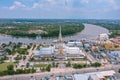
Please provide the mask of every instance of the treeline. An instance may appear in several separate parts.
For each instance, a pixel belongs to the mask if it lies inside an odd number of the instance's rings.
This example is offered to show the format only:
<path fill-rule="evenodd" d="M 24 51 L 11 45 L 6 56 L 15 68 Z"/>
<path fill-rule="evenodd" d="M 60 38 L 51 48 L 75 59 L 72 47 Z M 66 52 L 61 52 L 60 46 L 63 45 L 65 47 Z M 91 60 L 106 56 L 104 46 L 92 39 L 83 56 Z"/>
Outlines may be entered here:
<path fill-rule="evenodd" d="M 9 65 L 8 67 L 7 65 L 7 70 L 0 72 L 0 76 L 10 75 L 19 74 L 23 74 L 34 73 L 35 71 L 35 69 L 34 68 L 30 69 L 24 69 L 26 70 L 19 69 L 18 68 L 15 72 L 14 67 L 13 65 Z"/>
<path fill-rule="evenodd" d="M 109 30 L 120 30 L 120 23 L 114 23 L 110 22 L 112 23 L 96 23 L 94 24 L 99 25 L 103 27 L 108 29 Z"/>
<path fill-rule="evenodd" d="M 88 66 L 95 67 L 100 67 L 102 65 L 100 63 L 96 62 L 94 63 L 90 64 L 92 65 L 82 64 L 75 64 L 71 65 L 73 66 L 73 68 L 77 69 L 84 68 Z"/>
<path fill-rule="evenodd" d="M 59 26 L 62 26 L 62 34 L 63 36 L 70 35 L 74 34 L 83 30 L 84 29 L 84 25 L 80 22 L 57 22 L 53 21 L 55 22 L 37 22 L 27 23 L 23 22 L 19 23 L 7 22 L 9 23 L 0 23 L 0 32 L 1 34 L 5 34 L 10 35 L 16 37 L 25 37 L 34 38 L 40 35 L 42 37 L 57 37 L 59 33 Z M 42 30 L 46 32 L 47 33 L 36 33 L 38 32 L 34 33 L 29 33 L 31 32 L 28 32 L 32 30 Z"/>
<path fill-rule="evenodd" d="M 72 35 L 78 32 L 80 32 L 84 29 L 84 25 L 80 24 L 78 25 L 66 25 L 61 27 L 62 29 L 62 35 L 64 36 L 68 35 Z M 47 28 L 44 30 L 49 33 L 47 34 L 41 34 L 42 37 L 55 37 L 59 35 L 59 26 L 55 27 Z"/>

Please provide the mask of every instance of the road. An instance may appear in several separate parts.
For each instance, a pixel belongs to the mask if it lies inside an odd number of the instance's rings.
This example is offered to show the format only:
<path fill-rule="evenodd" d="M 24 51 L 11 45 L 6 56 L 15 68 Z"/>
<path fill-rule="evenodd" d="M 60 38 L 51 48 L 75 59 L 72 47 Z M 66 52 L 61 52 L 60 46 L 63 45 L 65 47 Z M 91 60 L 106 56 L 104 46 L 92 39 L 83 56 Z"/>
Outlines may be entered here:
<path fill-rule="evenodd" d="M 52 71 L 50 72 L 36 73 L 32 74 L 28 74 L 16 75 L 8 76 L 0 77 L 0 80 L 29 80 L 30 78 L 30 76 L 32 76 L 36 77 L 37 80 L 41 80 L 39 79 L 46 77 L 44 76 L 52 77 L 50 75 L 54 74 L 54 78 L 55 76 L 64 75 L 70 75 L 74 73 L 83 73 L 94 72 L 98 71 L 113 70 L 118 71 L 119 68 L 120 70 L 120 64 L 116 65 L 107 65 L 103 67 L 93 68 L 95 67 L 86 68 L 78 69 L 68 68 L 64 68 L 60 69 L 60 68 L 50 70 Z"/>

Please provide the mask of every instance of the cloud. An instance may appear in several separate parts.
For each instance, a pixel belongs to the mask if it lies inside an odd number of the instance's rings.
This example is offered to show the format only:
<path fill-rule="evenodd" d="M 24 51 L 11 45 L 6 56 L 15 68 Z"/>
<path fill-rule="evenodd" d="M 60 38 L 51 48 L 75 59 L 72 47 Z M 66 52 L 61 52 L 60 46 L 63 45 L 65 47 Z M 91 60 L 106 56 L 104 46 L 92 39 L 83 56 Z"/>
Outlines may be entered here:
<path fill-rule="evenodd" d="M 19 17 L 17 16 L 22 16 L 22 15 L 26 17 L 26 16 L 31 17 L 38 17 L 36 18 L 40 17 L 45 18 L 43 17 L 47 18 L 51 17 L 55 18 L 56 17 L 62 18 L 60 17 L 74 18 L 78 18 L 82 17 L 83 18 L 87 16 L 88 17 L 107 17 L 105 16 L 112 17 L 108 15 L 112 14 L 110 15 L 115 15 L 116 13 L 120 13 L 119 8 L 120 10 L 120 6 L 117 4 L 120 4 L 120 1 L 118 0 L 17 0 L 13 2 L 11 6 L 11 2 L 9 5 L 3 5 L 4 9 L 3 10 L 2 8 L 0 13 L 2 13 L 4 16 L 6 11 L 6 14 L 9 13 L 8 15 L 9 17 L 11 12 L 11 15 L 15 16 Z M 20 14 L 20 13 L 24 13 L 25 14 Z M 4 13 L 1 12 L 3 12 L 4 10 Z M 6 6 L 8 7 L 5 7 Z M 113 12 L 115 13 L 112 13 Z"/>
<path fill-rule="evenodd" d="M 120 7 L 116 2 L 115 0 L 108 0 L 112 7 L 116 10 L 120 9 Z"/>
<path fill-rule="evenodd" d="M 18 1 L 15 1 L 12 6 L 6 7 L 7 8 L 10 10 L 13 10 L 17 8 L 26 8 L 26 5 L 25 5 Z"/>
<path fill-rule="evenodd" d="M 89 0 L 81 0 L 82 3 L 87 3 L 87 4 L 91 1 Z"/>
<path fill-rule="evenodd" d="M 38 3 L 33 3 L 32 9 L 33 7 L 34 9 L 37 8 L 42 8 L 44 6 L 42 4 Z"/>

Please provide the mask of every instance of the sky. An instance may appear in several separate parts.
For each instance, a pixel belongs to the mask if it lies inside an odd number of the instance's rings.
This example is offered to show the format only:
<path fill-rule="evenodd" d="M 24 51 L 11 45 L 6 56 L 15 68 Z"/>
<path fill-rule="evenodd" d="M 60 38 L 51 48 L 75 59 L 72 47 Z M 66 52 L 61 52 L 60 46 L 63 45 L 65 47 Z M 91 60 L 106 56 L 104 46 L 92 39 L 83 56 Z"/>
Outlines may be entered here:
<path fill-rule="evenodd" d="M 0 18 L 27 18 L 44 19 L 120 19 L 120 0 L 0 0 Z"/>

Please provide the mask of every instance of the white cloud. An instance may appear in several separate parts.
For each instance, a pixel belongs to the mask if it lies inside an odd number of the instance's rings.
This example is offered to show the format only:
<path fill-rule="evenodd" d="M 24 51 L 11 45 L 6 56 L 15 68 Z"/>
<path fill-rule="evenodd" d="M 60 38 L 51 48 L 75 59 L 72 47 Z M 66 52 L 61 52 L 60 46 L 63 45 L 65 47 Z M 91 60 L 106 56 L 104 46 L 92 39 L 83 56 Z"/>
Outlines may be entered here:
<path fill-rule="evenodd" d="M 42 8 L 44 6 L 42 4 L 38 3 L 33 3 L 32 9 L 33 8 Z"/>
<path fill-rule="evenodd" d="M 115 0 L 109 0 L 109 2 L 114 9 L 116 10 L 120 9 L 120 7 L 116 2 Z"/>
<path fill-rule="evenodd" d="M 88 4 L 90 0 L 81 0 L 82 3 L 87 3 Z"/>
<path fill-rule="evenodd" d="M 15 1 L 12 6 L 6 7 L 10 10 L 13 10 L 17 8 L 26 8 L 26 5 L 22 4 L 21 2 Z"/>

